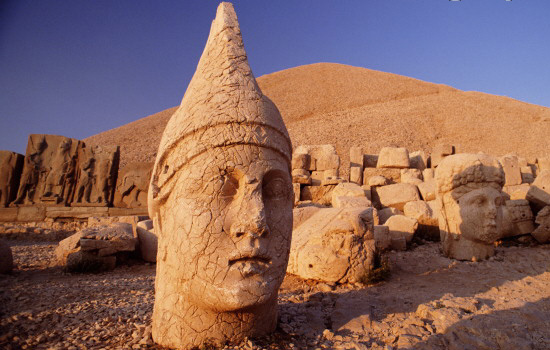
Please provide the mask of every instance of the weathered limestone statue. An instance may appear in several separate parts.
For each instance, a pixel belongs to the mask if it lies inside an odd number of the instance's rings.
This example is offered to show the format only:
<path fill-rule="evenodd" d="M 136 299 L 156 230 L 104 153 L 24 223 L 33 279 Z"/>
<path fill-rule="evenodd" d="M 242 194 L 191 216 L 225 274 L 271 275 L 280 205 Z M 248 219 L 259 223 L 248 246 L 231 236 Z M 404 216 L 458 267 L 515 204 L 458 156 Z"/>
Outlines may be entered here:
<path fill-rule="evenodd" d="M 0 151 L 0 207 L 7 207 L 9 203 L 13 201 L 16 197 L 23 166 L 24 157 L 20 154 L 9 151 Z"/>
<path fill-rule="evenodd" d="M 52 201 L 56 204 L 64 200 L 69 196 L 74 185 L 74 177 L 76 161 L 76 157 L 71 150 L 73 144 L 72 139 L 65 138 L 59 142 L 54 155 L 49 163 L 50 168 L 45 179 L 44 191 L 41 200 L 44 201 Z"/>
<path fill-rule="evenodd" d="M 29 137 L 26 153 L 24 160 L 24 165 L 20 181 L 20 184 L 16 200 L 15 199 L 14 204 L 33 204 L 39 181 L 41 174 L 45 172 L 45 169 L 42 164 L 43 163 L 42 154 L 48 146 L 46 139 L 46 135 L 39 135 L 31 134 Z"/>
<path fill-rule="evenodd" d="M 153 163 L 145 162 L 135 162 L 127 164 L 124 168 L 119 171 L 114 199 L 114 207 L 131 208 L 147 207 L 147 195 L 153 167 Z"/>
<path fill-rule="evenodd" d="M 77 150 L 80 144 L 80 141 L 62 136 L 52 135 L 30 134 L 18 194 L 16 200 L 12 203 L 18 205 L 55 204 L 67 204 L 70 200 L 74 190 L 75 174 L 75 170 L 77 159 Z"/>
<path fill-rule="evenodd" d="M 152 324 L 154 341 L 164 346 L 176 348 L 189 348 L 207 343 L 239 342 L 248 336 L 258 336 L 274 331 L 277 320 L 277 293 L 286 271 L 291 240 L 293 196 L 291 177 L 291 142 L 277 107 L 260 90 L 248 64 L 236 15 L 231 4 L 221 3 L 211 27 L 210 35 L 194 76 L 180 106 L 167 125 L 160 144 L 149 189 L 148 207 L 158 238 L 157 271 L 155 286 L 155 301 Z"/>
<path fill-rule="evenodd" d="M 98 146 L 92 147 L 88 147 L 82 143 L 78 151 L 77 181 L 72 206 L 107 206 L 112 203 L 115 187 L 115 180 L 118 169 L 119 153 L 119 147 L 102 147 Z"/>
<path fill-rule="evenodd" d="M 494 241 L 498 239 L 503 231 L 501 227 L 503 220 L 503 207 L 506 198 L 501 191 L 504 183 L 504 173 L 500 164 L 495 158 L 484 154 L 458 154 L 445 157 L 438 166 L 436 171 L 437 197 L 441 209 L 439 219 L 440 232 L 443 251 L 446 256 L 461 260 L 471 260 L 475 261 L 487 258 L 494 255 Z"/>

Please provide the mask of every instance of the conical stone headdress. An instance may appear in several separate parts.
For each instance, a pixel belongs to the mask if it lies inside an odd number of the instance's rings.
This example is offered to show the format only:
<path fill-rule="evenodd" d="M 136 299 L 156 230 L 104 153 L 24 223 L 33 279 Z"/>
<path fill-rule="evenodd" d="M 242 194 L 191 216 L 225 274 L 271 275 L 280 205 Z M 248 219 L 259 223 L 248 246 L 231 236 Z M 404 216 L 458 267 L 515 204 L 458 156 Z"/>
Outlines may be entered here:
<path fill-rule="evenodd" d="M 290 166 L 292 148 L 289 136 L 278 109 L 261 91 L 253 75 L 247 59 L 238 22 L 232 3 L 222 3 L 218 8 L 216 17 L 212 24 L 209 37 L 195 73 L 188 87 L 181 104 L 168 123 L 162 137 L 153 170 L 149 192 L 148 204 L 150 216 L 156 212 L 157 205 L 165 200 L 175 184 L 175 176 L 191 159 L 212 148 L 236 145 L 255 145 L 271 149 L 284 157 Z"/>

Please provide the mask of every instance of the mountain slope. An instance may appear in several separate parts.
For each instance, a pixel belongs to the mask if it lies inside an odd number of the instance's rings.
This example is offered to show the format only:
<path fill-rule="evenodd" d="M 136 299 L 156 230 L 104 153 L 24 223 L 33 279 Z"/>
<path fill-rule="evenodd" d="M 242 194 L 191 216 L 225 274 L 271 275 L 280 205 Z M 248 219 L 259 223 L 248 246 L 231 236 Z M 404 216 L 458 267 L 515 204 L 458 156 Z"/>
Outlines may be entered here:
<path fill-rule="evenodd" d="M 476 92 L 466 92 L 443 85 L 430 83 L 407 77 L 362 68 L 330 63 L 319 63 L 289 69 L 259 77 L 257 80 L 264 94 L 271 98 L 280 110 L 288 129 L 294 145 L 331 143 L 335 145 L 342 159 L 342 171 L 346 175 L 350 146 L 362 146 L 365 153 L 376 153 L 384 146 L 406 146 L 410 151 L 423 150 L 429 153 L 437 143 L 443 142 L 455 144 L 460 152 L 474 152 L 483 151 L 490 154 L 501 155 L 513 152 L 525 157 L 550 156 L 550 109 L 505 97 Z M 136 121 L 85 139 L 90 144 L 117 144 L 121 146 L 122 165 L 131 161 L 154 161 L 161 134 L 176 106 Z"/>

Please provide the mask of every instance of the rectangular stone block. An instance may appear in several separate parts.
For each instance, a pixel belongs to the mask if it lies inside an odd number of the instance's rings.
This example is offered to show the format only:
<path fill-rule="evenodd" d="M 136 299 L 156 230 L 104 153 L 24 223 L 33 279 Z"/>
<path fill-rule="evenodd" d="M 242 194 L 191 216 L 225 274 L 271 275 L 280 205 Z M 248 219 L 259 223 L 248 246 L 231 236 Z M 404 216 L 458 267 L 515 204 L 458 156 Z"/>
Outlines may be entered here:
<path fill-rule="evenodd" d="M 378 155 L 370 154 L 364 154 L 363 157 L 363 162 L 364 168 L 376 168 L 376 166 L 378 162 Z"/>
<path fill-rule="evenodd" d="M 533 182 L 534 180 L 534 176 L 532 168 L 529 166 L 521 166 L 520 169 L 522 181 L 522 183 L 526 183 L 529 184 Z"/>
<path fill-rule="evenodd" d="M 396 168 L 364 168 L 363 175 L 363 183 L 368 185 L 368 180 L 373 176 L 382 176 L 389 180 L 392 183 L 400 183 L 401 173 L 400 169 Z"/>
<path fill-rule="evenodd" d="M 544 170 L 537 176 L 535 180 L 531 185 L 527 194 L 526 199 L 540 207 L 550 205 L 550 170 Z"/>
<path fill-rule="evenodd" d="M 514 200 L 519 199 L 526 199 L 528 191 L 529 191 L 530 185 L 525 183 L 525 184 L 510 186 L 504 186 L 503 188 L 503 192 L 504 192 L 510 196 L 510 199 Z"/>
<path fill-rule="evenodd" d="M 431 168 L 436 168 L 439 164 L 443 158 L 449 155 L 455 154 L 456 150 L 454 146 L 449 144 L 439 144 L 434 147 L 434 148 L 430 156 Z"/>
<path fill-rule="evenodd" d="M 108 208 L 108 212 L 109 216 L 117 216 L 144 215 L 148 215 L 148 211 L 147 207 L 131 208 L 117 208 L 111 207 L 113 208 Z"/>
<path fill-rule="evenodd" d="M 324 172 L 322 171 L 312 171 L 311 174 L 311 185 L 314 186 L 319 186 L 321 185 L 324 178 Z"/>
<path fill-rule="evenodd" d="M 363 178 L 362 180 L 363 175 L 363 171 L 361 167 L 355 166 L 351 166 L 350 169 L 350 176 L 349 181 L 356 184 L 361 185 L 363 184 Z"/>
<path fill-rule="evenodd" d="M 295 205 L 300 201 L 300 189 L 301 187 L 299 183 L 293 183 L 294 202 L 294 206 Z"/>
<path fill-rule="evenodd" d="M 405 203 L 413 201 L 420 200 L 420 196 L 416 185 L 399 183 L 385 186 L 377 187 L 375 190 L 379 199 L 381 205 L 385 207 L 391 207 L 403 211 Z"/>
<path fill-rule="evenodd" d="M 522 178 L 518 160 L 518 157 L 513 155 L 507 155 L 498 159 L 503 168 L 505 175 L 505 186 L 509 186 L 518 185 L 522 183 Z"/>
<path fill-rule="evenodd" d="M 18 208 L 0 208 L 0 222 L 14 222 L 17 220 Z"/>
<path fill-rule="evenodd" d="M 327 154 L 322 157 L 317 159 L 317 170 L 320 171 L 328 170 L 339 169 L 340 165 L 340 157 L 336 154 Z"/>
<path fill-rule="evenodd" d="M 17 221 L 24 222 L 28 222 L 43 221 L 46 216 L 46 207 L 36 206 L 24 206 L 18 208 Z"/>
<path fill-rule="evenodd" d="M 428 168 L 422 171 L 423 180 L 425 181 L 429 181 L 434 179 L 435 174 L 434 173 L 434 169 Z"/>
<path fill-rule="evenodd" d="M 306 170 L 309 169 L 310 165 L 310 156 L 307 154 L 300 154 L 294 153 L 292 157 L 292 169 L 302 169 Z"/>
<path fill-rule="evenodd" d="M 436 193 L 436 183 L 434 179 L 432 179 L 418 184 L 417 186 L 423 200 L 426 201 L 430 201 L 435 199 Z"/>
<path fill-rule="evenodd" d="M 424 151 L 416 151 L 409 154 L 410 166 L 412 168 L 418 169 L 418 170 L 422 171 L 427 168 L 428 161 L 428 157 Z"/>
<path fill-rule="evenodd" d="M 14 152 L 0 150 L 0 207 L 8 207 L 9 204 L 16 199 L 23 167 L 24 156 Z"/>
<path fill-rule="evenodd" d="M 363 168 L 363 152 L 361 147 L 350 147 L 350 167 L 356 167 Z"/>
<path fill-rule="evenodd" d="M 87 218 L 92 217 L 107 216 L 109 208 L 105 207 L 46 207 L 46 217 L 54 219 L 63 218 Z"/>
<path fill-rule="evenodd" d="M 409 154 L 406 148 L 398 147 L 383 147 L 379 154 L 378 161 L 376 167 L 379 168 L 409 168 L 410 166 Z"/>

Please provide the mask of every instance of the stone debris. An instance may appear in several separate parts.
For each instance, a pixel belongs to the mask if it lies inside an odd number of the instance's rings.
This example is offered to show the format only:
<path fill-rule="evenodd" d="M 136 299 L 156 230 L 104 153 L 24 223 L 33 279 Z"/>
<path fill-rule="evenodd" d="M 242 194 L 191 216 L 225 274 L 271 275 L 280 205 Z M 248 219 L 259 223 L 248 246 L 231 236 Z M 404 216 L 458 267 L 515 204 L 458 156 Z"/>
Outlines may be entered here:
<path fill-rule="evenodd" d="M 410 166 L 409 154 L 406 148 L 396 147 L 383 147 L 380 152 L 378 157 L 377 168 L 409 168 Z"/>
<path fill-rule="evenodd" d="M 113 269 L 117 263 L 117 255 L 122 258 L 119 253 L 126 253 L 136 251 L 137 240 L 134 236 L 131 224 L 123 223 L 115 223 L 110 226 L 99 226 L 85 229 L 61 241 L 55 251 L 57 265 L 63 266 L 70 271 L 100 271 Z"/>
<path fill-rule="evenodd" d="M 289 262 L 287 272 L 291 273 L 306 279 L 311 279 L 333 283 L 353 283 L 360 282 L 363 277 L 374 269 L 375 258 L 374 227 L 374 208 L 328 208 L 318 210 L 294 229 Z"/>
<path fill-rule="evenodd" d="M 278 295 L 279 313 L 279 329 L 269 337 L 247 338 L 238 343 L 225 345 L 223 349 L 367 349 L 382 350 L 403 348 L 439 350 L 470 348 L 504 349 L 508 345 L 514 349 L 545 349 L 550 347 L 550 333 L 547 326 L 550 288 L 545 272 L 550 258 L 550 251 L 542 247 L 499 247 L 496 257 L 477 263 L 454 261 L 440 256 L 438 244 L 431 243 L 403 251 L 386 252 L 392 267 L 392 274 L 386 281 L 369 286 L 341 285 L 302 280 L 292 275 L 287 275 Z M 159 350 L 166 349 L 153 343 L 151 325 L 154 297 L 155 266 L 150 264 L 122 266 L 112 271 L 96 274 L 66 274 L 59 268 L 48 267 L 56 245 L 48 242 L 11 242 L 16 267 L 13 274 L 0 279 L 0 298 L 2 302 L 0 347 L 7 349 L 148 349 Z"/>
<path fill-rule="evenodd" d="M 535 223 L 539 225 L 531 234 L 539 243 L 546 243 L 550 241 L 550 206 L 547 206 L 538 212 Z"/>

